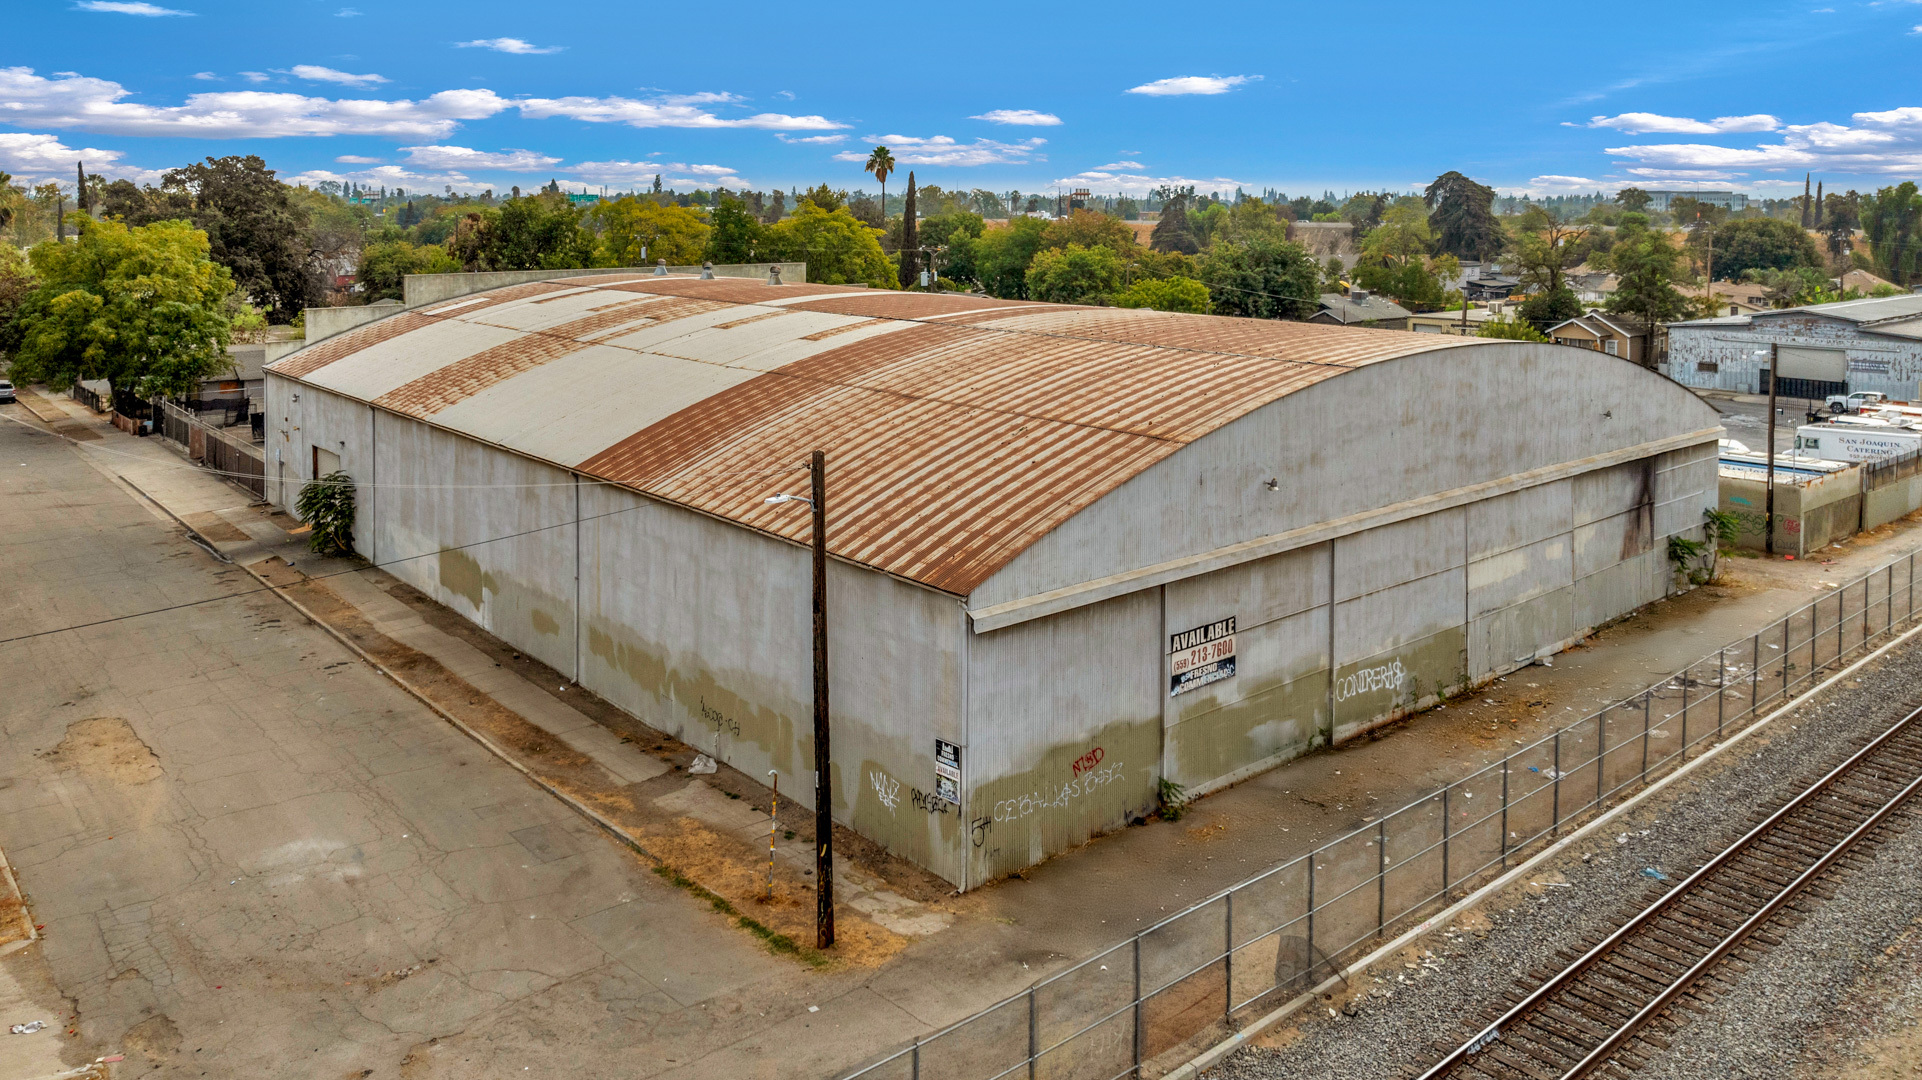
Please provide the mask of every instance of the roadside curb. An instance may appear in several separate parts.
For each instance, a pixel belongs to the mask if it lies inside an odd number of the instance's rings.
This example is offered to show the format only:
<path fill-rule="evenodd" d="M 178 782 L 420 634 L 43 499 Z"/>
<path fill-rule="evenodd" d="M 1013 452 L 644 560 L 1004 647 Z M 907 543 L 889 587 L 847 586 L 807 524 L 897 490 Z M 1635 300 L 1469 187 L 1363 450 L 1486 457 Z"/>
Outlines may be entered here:
<path fill-rule="evenodd" d="M 1287 1018 L 1314 1004 L 1321 996 L 1428 934 L 1437 926 L 1473 910 L 1575 845 L 1728 750 L 1796 709 L 1867 664 L 1922 633 L 1922 621 L 1915 626 L 1769 713 L 1565 836 L 1522 863 L 1382 945 L 1308 991 L 1246 1025 L 1222 1041 L 1162 1075 L 1161 1080 L 1194 1080 Z"/>

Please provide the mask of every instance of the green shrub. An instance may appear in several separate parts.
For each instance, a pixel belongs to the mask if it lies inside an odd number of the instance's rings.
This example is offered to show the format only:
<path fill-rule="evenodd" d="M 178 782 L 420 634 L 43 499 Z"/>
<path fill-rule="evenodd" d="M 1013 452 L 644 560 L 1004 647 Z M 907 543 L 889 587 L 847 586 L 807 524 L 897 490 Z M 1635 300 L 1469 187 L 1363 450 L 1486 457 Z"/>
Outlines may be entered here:
<path fill-rule="evenodd" d="M 309 545 L 311 550 L 323 555 L 352 553 L 352 530 L 355 519 L 355 488 L 350 476 L 342 471 L 336 471 L 306 484 L 297 496 L 296 507 L 298 515 L 312 527 Z"/>

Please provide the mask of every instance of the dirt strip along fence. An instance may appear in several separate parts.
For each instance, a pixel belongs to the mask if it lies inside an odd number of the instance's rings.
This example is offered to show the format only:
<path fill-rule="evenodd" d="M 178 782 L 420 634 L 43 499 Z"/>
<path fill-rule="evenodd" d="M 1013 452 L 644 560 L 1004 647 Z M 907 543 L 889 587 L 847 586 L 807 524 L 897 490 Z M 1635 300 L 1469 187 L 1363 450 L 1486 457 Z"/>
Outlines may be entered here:
<path fill-rule="evenodd" d="M 266 475 L 264 453 L 250 443 L 224 430 L 204 423 L 193 413 L 171 402 L 161 402 L 159 434 L 185 449 L 190 459 L 201 462 L 260 499 L 265 499 Z"/>
<path fill-rule="evenodd" d="M 1699 659 L 1675 675 L 1513 752 L 1488 766 L 1303 855 L 1209 897 L 1110 948 L 846 1076 L 848 1080 L 1100 1080 L 1157 1075 L 1235 1030 L 1239 1022 L 1276 1008 L 1549 843 L 1565 829 L 1661 775 L 1907 627 L 1916 614 L 1915 556 L 1911 553 L 1845 584 L 1752 635 Z"/>

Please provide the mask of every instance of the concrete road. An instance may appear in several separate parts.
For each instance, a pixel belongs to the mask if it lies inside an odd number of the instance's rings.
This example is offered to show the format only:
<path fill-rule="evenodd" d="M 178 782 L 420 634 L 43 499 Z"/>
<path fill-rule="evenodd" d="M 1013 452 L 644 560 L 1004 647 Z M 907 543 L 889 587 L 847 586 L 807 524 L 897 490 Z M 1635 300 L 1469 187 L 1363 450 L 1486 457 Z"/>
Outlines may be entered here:
<path fill-rule="evenodd" d="M 806 973 L 764 950 L 380 677 L 239 570 L 216 561 L 62 441 L 0 421 L 0 640 L 0 725 L 0 835 L 46 940 L 4 961 L 42 964 L 79 1018 L 65 1055 L 71 1064 L 116 1051 L 130 1055 L 115 1076 L 380 1077 L 700 1074 L 689 1062 L 733 1044 L 738 1075 L 780 1075 L 778 1036 L 759 1069 L 745 1029 L 806 1024 Z M 109 621 L 174 604 L 172 612 Z"/>

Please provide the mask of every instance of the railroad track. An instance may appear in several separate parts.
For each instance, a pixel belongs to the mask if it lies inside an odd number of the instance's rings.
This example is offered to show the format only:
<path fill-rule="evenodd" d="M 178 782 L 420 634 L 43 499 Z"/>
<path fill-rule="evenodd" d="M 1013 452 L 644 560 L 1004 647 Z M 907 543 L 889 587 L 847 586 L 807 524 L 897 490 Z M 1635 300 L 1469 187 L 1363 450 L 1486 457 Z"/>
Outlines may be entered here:
<path fill-rule="evenodd" d="M 1788 921 L 1780 913 L 1895 814 L 1922 786 L 1922 709 L 1917 709 L 1772 814 L 1697 871 L 1656 898 L 1626 924 L 1582 953 L 1564 952 L 1568 966 L 1528 994 L 1509 994 L 1510 1008 L 1423 1073 L 1419 1079 L 1572 1080 L 1593 1074 L 1623 1076 L 1667 1044 L 1661 1029 L 1672 1027 L 1671 1006 L 1699 1012 L 1714 995 L 1703 984 L 1718 978 L 1717 970 L 1751 939 L 1768 945 L 1780 940 L 1764 928 L 1773 920 Z"/>

